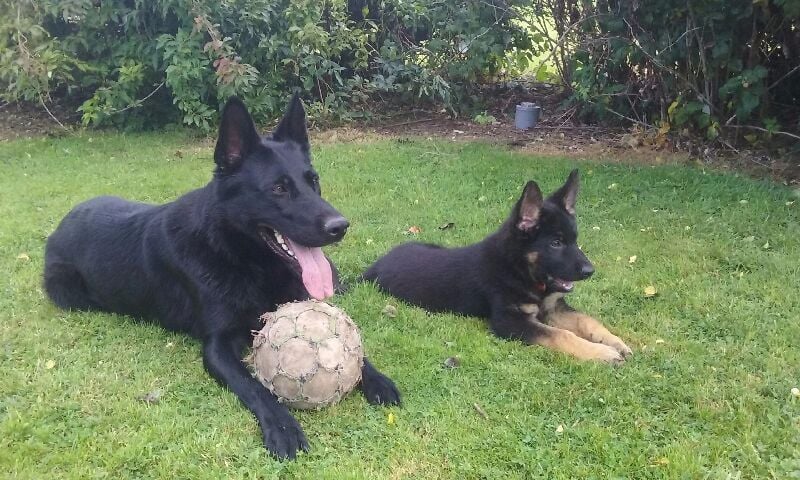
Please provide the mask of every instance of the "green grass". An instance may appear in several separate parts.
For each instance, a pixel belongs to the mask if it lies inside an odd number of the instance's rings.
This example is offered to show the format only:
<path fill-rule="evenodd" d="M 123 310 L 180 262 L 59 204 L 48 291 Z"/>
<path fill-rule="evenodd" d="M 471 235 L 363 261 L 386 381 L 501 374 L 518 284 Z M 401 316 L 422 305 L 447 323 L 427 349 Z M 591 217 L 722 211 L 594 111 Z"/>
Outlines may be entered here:
<path fill-rule="evenodd" d="M 20 141 L 0 144 L 0 298 L 0 478 L 430 478 L 785 478 L 800 475 L 800 401 L 789 390 L 800 385 L 800 221 L 800 199 L 789 188 L 696 168 L 582 164 L 583 186 L 579 197 L 580 243 L 598 271 L 572 295 L 572 304 L 599 317 L 635 350 L 635 357 L 620 368 L 578 362 L 561 354 L 493 338 L 480 320 L 432 314 L 399 303 L 362 284 L 336 300 L 361 326 L 369 356 L 402 388 L 404 407 L 387 409 L 369 406 L 359 393 L 324 411 L 297 413 L 313 449 L 295 462 L 275 462 L 263 449 L 255 421 L 231 393 L 218 387 L 203 371 L 197 341 L 119 316 L 57 311 L 43 295 L 41 285 L 44 240 L 74 203 L 99 194 L 115 194 L 142 201 L 164 202 L 207 182 L 211 168 L 211 143 L 180 134 L 102 135 Z M 340 245 L 326 250 L 350 280 L 389 247 L 409 239 L 406 229 L 419 225 L 421 240 L 456 246 L 479 240 L 497 226 L 529 177 L 549 192 L 561 183 L 575 162 L 513 153 L 485 144 L 384 140 L 379 142 L 320 145 L 313 148 L 326 197 L 352 221 L 351 232 Z M 164 392 L 159 404 L 149 405 L 136 398 L 157 388 Z M 455 354 L 463 360 L 459 369 L 443 370 L 441 361 Z M 399 306 L 396 318 L 381 317 L 387 302 Z M 642 289 L 654 285 L 659 295 L 645 299 Z M 475 412 L 475 402 L 485 410 L 487 419 Z M 453 221 L 454 229 L 436 228 Z"/>

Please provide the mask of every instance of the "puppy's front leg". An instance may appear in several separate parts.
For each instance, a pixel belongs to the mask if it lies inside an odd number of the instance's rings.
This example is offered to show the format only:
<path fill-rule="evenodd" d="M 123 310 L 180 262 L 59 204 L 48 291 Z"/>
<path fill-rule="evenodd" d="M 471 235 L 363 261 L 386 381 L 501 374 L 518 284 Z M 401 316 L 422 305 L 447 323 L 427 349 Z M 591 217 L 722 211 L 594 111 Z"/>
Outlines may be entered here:
<path fill-rule="evenodd" d="M 241 335 L 231 334 L 214 334 L 204 338 L 203 349 L 203 359 L 206 370 L 221 384 L 231 389 L 248 409 L 254 414 L 260 425 L 265 446 L 275 457 L 293 459 L 299 450 L 308 450 L 308 443 L 301 427 L 283 404 L 257 380 L 252 376 L 241 360 L 241 350 L 242 340 Z"/>
<path fill-rule="evenodd" d="M 598 361 L 614 364 L 619 364 L 625 361 L 622 355 L 615 349 L 607 345 L 592 342 L 578 336 L 573 332 L 541 323 L 531 315 L 504 307 L 499 307 L 490 320 L 493 333 L 503 338 L 518 339 L 530 345 L 538 345 L 569 354 L 580 359 Z"/>
<path fill-rule="evenodd" d="M 618 337 L 612 334 L 604 325 L 594 318 L 576 310 L 567 304 L 563 298 L 559 298 L 549 309 L 544 311 L 542 318 L 545 323 L 551 326 L 573 332 L 580 337 L 595 343 L 601 343 L 610 346 L 616 350 L 624 357 L 632 356 L 632 350 Z"/>

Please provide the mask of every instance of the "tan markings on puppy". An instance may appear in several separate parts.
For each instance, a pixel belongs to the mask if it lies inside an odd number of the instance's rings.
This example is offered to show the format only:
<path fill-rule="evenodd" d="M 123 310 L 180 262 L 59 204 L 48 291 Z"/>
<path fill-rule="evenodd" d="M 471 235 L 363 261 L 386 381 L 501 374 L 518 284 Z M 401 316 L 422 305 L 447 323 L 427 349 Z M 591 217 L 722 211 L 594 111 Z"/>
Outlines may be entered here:
<path fill-rule="evenodd" d="M 609 346 L 598 343 L 594 343 L 579 337 L 573 333 L 569 331 L 547 325 L 542 325 L 543 329 L 541 334 L 532 339 L 534 343 L 555 350 L 569 354 L 581 360 L 588 360 L 599 361 L 614 364 L 619 364 L 624 362 L 622 355 L 615 349 Z"/>
<path fill-rule="evenodd" d="M 554 311 L 557 303 L 561 299 L 566 295 L 560 292 L 558 293 L 553 293 L 545 297 L 542 303 L 542 310 L 547 313 Z"/>
<path fill-rule="evenodd" d="M 531 266 L 535 265 L 538 259 L 538 252 L 530 252 L 526 254 L 526 257 L 528 262 Z"/>
<path fill-rule="evenodd" d="M 518 310 L 523 313 L 533 316 L 537 316 L 539 312 L 539 305 L 532 303 L 528 303 L 524 304 L 518 304 Z"/>
<path fill-rule="evenodd" d="M 551 326 L 569 331 L 580 337 L 593 342 L 608 345 L 616 350 L 625 357 L 627 357 L 632 354 L 632 350 L 618 337 L 609 332 L 606 327 L 597 320 L 585 314 L 574 311 L 549 311 L 543 321 Z"/>

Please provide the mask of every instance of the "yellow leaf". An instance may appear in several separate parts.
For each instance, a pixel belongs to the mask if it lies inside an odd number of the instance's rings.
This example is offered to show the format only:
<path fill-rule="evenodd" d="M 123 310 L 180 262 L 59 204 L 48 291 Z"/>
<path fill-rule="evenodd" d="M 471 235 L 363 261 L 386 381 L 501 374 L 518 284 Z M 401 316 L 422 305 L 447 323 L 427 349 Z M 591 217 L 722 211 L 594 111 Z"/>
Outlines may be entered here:
<path fill-rule="evenodd" d="M 557 428 L 556 429 L 556 433 L 559 434 L 563 433 L 564 429 L 564 428 L 563 424 L 559 424 Z"/>
<path fill-rule="evenodd" d="M 655 287 L 651 285 L 646 287 L 645 286 L 644 291 L 645 297 L 652 297 L 656 295 L 657 291 Z"/>
<path fill-rule="evenodd" d="M 387 416 L 387 425 L 394 425 L 396 420 L 395 416 L 393 412 L 389 412 Z"/>
<path fill-rule="evenodd" d="M 48 360 L 45 364 L 46 369 L 50 369 L 54 368 L 55 364 L 55 361 L 51 359 L 52 360 Z"/>
<path fill-rule="evenodd" d="M 635 255 L 629 257 L 629 263 L 632 264 L 636 262 L 638 257 Z"/>
<path fill-rule="evenodd" d="M 24 253 L 20 253 L 17 257 L 18 260 L 29 261 L 30 259 L 29 255 L 28 254 L 23 252 Z"/>

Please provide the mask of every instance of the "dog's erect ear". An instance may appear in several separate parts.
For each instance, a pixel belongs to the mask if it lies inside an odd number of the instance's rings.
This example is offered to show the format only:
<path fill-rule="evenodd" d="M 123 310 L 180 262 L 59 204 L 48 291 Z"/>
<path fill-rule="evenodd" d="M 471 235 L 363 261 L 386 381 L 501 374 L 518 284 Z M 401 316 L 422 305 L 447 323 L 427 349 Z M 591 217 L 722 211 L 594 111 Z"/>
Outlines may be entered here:
<path fill-rule="evenodd" d="M 520 231 L 529 232 L 535 227 L 538 222 L 543 203 L 543 199 L 541 191 L 538 185 L 533 181 L 529 181 L 525 186 L 521 197 L 517 205 L 516 220 L 516 226 Z"/>
<path fill-rule="evenodd" d="M 273 133 L 273 139 L 277 141 L 293 141 L 299 144 L 304 148 L 308 148 L 309 144 L 306 120 L 306 114 L 301 100 L 298 93 L 295 93 L 292 98 L 285 114 Z"/>
<path fill-rule="evenodd" d="M 579 189 L 579 174 L 577 169 L 574 169 L 570 174 L 566 182 L 561 188 L 551 195 L 551 199 L 556 203 L 563 207 L 570 215 L 575 215 L 576 200 Z"/>
<path fill-rule="evenodd" d="M 253 121 L 243 102 L 236 97 L 231 97 L 223 109 L 218 138 L 215 149 L 214 156 L 215 161 L 220 170 L 224 172 L 239 168 L 244 158 L 254 150 L 260 140 Z"/>

